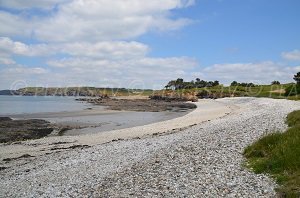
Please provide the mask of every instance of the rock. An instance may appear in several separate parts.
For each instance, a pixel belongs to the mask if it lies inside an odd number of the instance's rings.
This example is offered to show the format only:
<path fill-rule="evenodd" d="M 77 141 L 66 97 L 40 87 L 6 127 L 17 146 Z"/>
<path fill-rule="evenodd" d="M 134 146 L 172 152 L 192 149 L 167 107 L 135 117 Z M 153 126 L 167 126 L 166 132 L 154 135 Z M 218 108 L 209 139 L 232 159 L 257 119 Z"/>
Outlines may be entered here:
<path fill-rule="evenodd" d="M 84 101 L 94 104 L 108 107 L 110 108 L 108 109 L 121 111 L 122 110 L 149 112 L 153 112 L 170 111 L 180 112 L 182 110 L 186 111 L 188 110 L 197 108 L 198 107 L 194 104 L 184 102 L 188 100 L 184 99 L 178 98 L 161 98 L 161 96 L 153 96 L 154 99 L 149 100 L 145 99 L 124 99 L 96 98 L 87 98 L 77 99 L 75 100 Z M 196 100 L 194 97 L 194 101 Z"/>
<path fill-rule="evenodd" d="M 7 121 L 11 121 L 12 119 L 8 117 L 0 117 L 0 122 Z"/>
<path fill-rule="evenodd" d="M 44 137 L 48 135 L 53 131 L 53 127 L 52 127 L 50 122 L 43 120 L 36 119 L 28 120 L 12 120 L 9 118 L 3 118 L 3 119 L 0 123 L 0 143 L 12 142 L 25 140 L 32 139 L 36 139 Z"/>

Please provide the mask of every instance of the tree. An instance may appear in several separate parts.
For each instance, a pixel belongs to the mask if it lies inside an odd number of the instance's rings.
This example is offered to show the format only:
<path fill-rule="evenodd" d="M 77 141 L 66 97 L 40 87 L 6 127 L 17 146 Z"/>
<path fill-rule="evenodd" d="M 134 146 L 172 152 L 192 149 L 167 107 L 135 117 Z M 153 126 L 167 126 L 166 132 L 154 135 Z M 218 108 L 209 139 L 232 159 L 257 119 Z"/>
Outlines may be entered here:
<path fill-rule="evenodd" d="M 300 85 L 300 73 L 299 71 L 296 75 L 295 74 L 293 79 L 296 81 L 297 85 Z"/>
<path fill-rule="evenodd" d="M 187 89 L 200 88 L 216 86 L 220 85 L 219 81 L 215 80 L 216 81 L 208 81 L 200 80 L 199 78 L 195 79 L 196 81 L 193 80 L 189 82 L 184 81 L 182 78 L 178 78 L 177 80 L 173 80 L 168 82 L 168 84 L 164 87 L 167 89 L 178 90 L 183 89 Z"/>
<path fill-rule="evenodd" d="M 176 87 L 176 83 L 173 79 L 172 81 L 169 81 L 167 85 L 164 87 L 167 89 L 171 88 L 169 89 L 175 89 Z"/>
<path fill-rule="evenodd" d="M 215 80 L 217 81 L 214 81 L 212 85 L 214 86 L 218 86 L 219 85 L 219 81 Z"/>
<path fill-rule="evenodd" d="M 178 78 L 175 82 L 175 89 L 182 89 L 184 86 L 184 80 L 182 78 Z"/>
<path fill-rule="evenodd" d="M 278 81 L 274 81 L 270 84 L 275 85 L 279 85 L 282 84 Z"/>
<path fill-rule="evenodd" d="M 206 87 L 212 87 L 213 86 L 213 82 L 211 81 L 210 81 L 206 83 Z"/>
<path fill-rule="evenodd" d="M 238 86 L 240 84 L 236 81 L 233 81 L 231 84 L 231 86 Z"/>
<path fill-rule="evenodd" d="M 245 86 L 248 87 L 255 87 L 255 84 L 253 83 L 249 83 Z"/>

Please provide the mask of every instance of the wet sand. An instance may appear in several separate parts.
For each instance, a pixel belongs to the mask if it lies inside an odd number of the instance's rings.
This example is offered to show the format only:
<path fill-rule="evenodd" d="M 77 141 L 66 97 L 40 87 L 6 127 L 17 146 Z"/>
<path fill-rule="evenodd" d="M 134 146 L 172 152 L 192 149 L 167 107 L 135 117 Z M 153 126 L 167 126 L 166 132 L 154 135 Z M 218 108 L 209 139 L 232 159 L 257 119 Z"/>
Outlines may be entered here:
<path fill-rule="evenodd" d="M 58 129 L 65 129 L 62 135 L 68 136 L 83 135 L 96 133 L 101 132 L 127 128 L 145 125 L 149 124 L 168 120 L 183 116 L 192 110 L 183 109 L 180 111 L 176 110 L 178 111 L 146 112 L 122 111 L 110 110 L 103 106 L 95 105 L 90 108 L 80 111 L 69 112 L 43 113 L 28 114 L 10 115 L 9 116 L 14 119 L 42 119 L 50 122 L 54 124 Z"/>
<path fill-rule="evenodd" d="M 25 154 L 29 154 L 35 156 L 44 155 L 68 148 L 72 148 L 74 146 L 87 145 L 91 146 L 111 142 L 111 141 L 122 140 L 137 138 L 141 138 L 153 135 L 158 135 L 166 133 L 171 133 L 205 122 L 216 119 L 237 111 L 237 106 L 225 104 L 221 101 L 209 100 L 202 100 L 196 103 L 197 107 L 198 108 L 183 116 L 172 119 L 145 125 L 128 128 L 83 135 L 72 136 L 48 137 L 40 139 L 27 141 L 17 144 L 6 145 L 0 144 L 0 160 L 6 158 L 12 158 L 21 156 Z"/>

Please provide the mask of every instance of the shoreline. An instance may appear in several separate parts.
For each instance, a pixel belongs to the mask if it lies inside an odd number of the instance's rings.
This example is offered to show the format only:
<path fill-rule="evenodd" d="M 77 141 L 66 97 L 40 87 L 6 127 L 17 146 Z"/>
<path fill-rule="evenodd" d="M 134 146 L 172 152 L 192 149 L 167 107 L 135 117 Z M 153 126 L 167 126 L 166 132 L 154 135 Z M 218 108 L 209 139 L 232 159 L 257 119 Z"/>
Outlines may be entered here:
<path fill-rule="evenodd" d="M 109 196 L 113 197 L 134 195 L 140 196 L 146 193 L 153 196 L 166 195 L 173 195 L 177 193 L 188 196 L 195 195 L 200 197 L 209 194 L 216 196 L 239 196 L 246 197 L 250 195 L 266 197 L 272 197 L 276 195 L 274 190 L 276 186 L 275 181 L 263 174 L 257 175 L 242 166 L 244 159 L 242 153 L 247 146 L 265 134 L 286 129 L 284 119 L 289 112 L 300 108 L 300 102 L 259 98 L 227 98 L 225 99 L 200 101 L 199 107 L 204 105 L 208 109 L 199 108 L 183 117 L 174 119 L 156 124 L 156 132 L 160 129 L 160 124 L 173 123 L 173 127 L 192 123 L 199 120 L 199 114 L 204 115 L 200 120 L 204 118 L 212 118 L 191 126 L 169 133 L 155 133 L 145 134 L 138 138 L 131 138 L 101 143 L 102 139 L 97 135 L 56 138 L 47 138 L 25 142 L 21 144 L 9 145 L 0 145 L 0 177 L 2 181 L 0 193 L 13 197 L 17 195 L 29 196 L 78 196 L 101 197 Z M 213 118 L 222 105 L 224 111 L 218 113 L 221 117 Z M 138 127 L 142 129 L 153 128 L 154 124 Z M 135 128 L 131 128 L 129 132 L 134 133 L 128 135 L 138 135 Z M 188 117 L 191 123 L 186 123 Z M 4 155 L 8 156 L 3 160 Z"/>
<path fill-rule="evenodd" d="M 31 119 L 39 117 L 40 118 L 46 118 L 65 117 L 77 116 L 96 115 L 102 114 L 115 113 L 119 111 L 109 110 L 104 108 L 106 107 L 100 106 L 91 106 L 90 108 L 86 108 L 82 110 L 73 111 L 69 111 L 51 112 L 31 113 L 13 114 L 9 114 L 4 116 L 10 117 L 14 119 Z"/>
<path fill-rule="evenodd" d="M 23 113 L 3 114 L 3 116 L 12 118 L 15 121 L 4 123 L 0 126 L 4 138 L 7 130 L 1 126 L 14 128 L 14 135 L 10 136 L 7 134 L 10 138 L 1 142 L 14 142 L 14 136 L 16 141 L 30 139 L 37 139 L 34 137 L 40 137 L 35 134 L 34 130 L 39 130 L 36 128 L 22 128 L 22 125 L 17 127 L 13 124 L 21 121 L 34 123 L 36 119 L 43 120 L 50 123 L 53 130 L 50 134 L 44 135 L 41 137 L 62 136 L 70 136 L 83 135 L 102 132 L 122 129 L 145 125 L 176 118 L 185 115 L 197 107 L 194 104 L 181 101 L 174 101 L 150 100 L 149 98 L 138 96 L 134 97 L 118 97 L 110 98 L 106 97 L 90 98 L 73 98 L 70 102 L 77 105 L 77 107 L 81 107 L 81 109 L 67 109 L 68 105 L 65 100 L 58 99 L 58 102 L 53 98 L 50 100 L 35 98 L 31 101 L 27 97 L 24 101 L 29 103 L 30 108 L 25 105 L 20 103 L 22 101 L 19 97 L 18 100 L 11 100 L 18 106 L 20 113 L 22 105 L 23 105 L 23 111 L 29 113 Z M 32 136 L 25 136 L 22 140 L 22 130 L 24 134 L 26 133 L 33 133 Z M 49 108 L 52 105 L 55 111 L 52 112 Z M 9 100 L 6 99 L 7 105 L 9 105 Z M 34 109 L 31 114 L 30 107 Z M 61 107 L 61 112 L 60 110 L 57 106 Z M 47 107 L 44 109 L 44 105 Z"/>
<path fill-rule="evenodd" d="M 80 137 L 76 137 L 76 141 L 81 144 L 95 145 L 121 139 L 122 140 L 137 138 L 142 138 L 145 136 L 153 135 L 153 134 L 157 135 L 170 132 L 176 130 L 180 130 L 184 128 L 190 127 L 198 124 L 220 118 L 234 112 L 238 108 L 233 105 L 230 107 L 223 104 L 219 102 L 212 100 L 201 100 L 201 101 L 194 103 L 198 106 L 195 110 L 183 116 L 169 120 L 168 120 L 147 125 L 134 127 L 125 129 L 109 131 L 101 133 L 86 135 Z"/>
<path fill-rule="evenodd" d="M 154 123 L 168 120 L 183 116 L 194 110 L 195 109 L 183 109 L 179 111 L 164 111 L 154 112 L 140 111 L 118 110 L 112 110 L 105 106 L 95 105 L 94 104 L 91 108 L 87 108 L 80 111 L 72 111 L 40 113 L 24 114 L 8 115 L 11 119 L 18 120 L 41 119 L 52 123 L 53 128 L 56 128 L 50 136 L 71 136 L 82 135 L 101 132 L 110 131 L 135 127 Z M 61 130 L 64 133 L 60 133 Z"/>
<path fill-rule="evenodd" d="M 91 146 L 110 142 L 118 140 L 141 138 L 154 134 L 157 135 L 182 129 L 225 116 L 237 110 L 235 105 L 228 106 L 220 102 L 213 100 L 202 100 L 196 103 L 197 107 L 194 111 L 190 112 L 184 116 L 160 122 L 129 128 L 121 129 L 86 135 L 70 136 L 58 136 L 46 137 L 41 139 L 31 140 L 9 145 L 0 144 L 0 160 L 4 158 L 13 158 L 28 154 L 35 156 L 44 155 L 44 154 L 53 152 L 52 148 L 66 147 L 74 145 L 87 145 Z M 57 144 L 62 142 L 64 143 L 57 146 Z"/>

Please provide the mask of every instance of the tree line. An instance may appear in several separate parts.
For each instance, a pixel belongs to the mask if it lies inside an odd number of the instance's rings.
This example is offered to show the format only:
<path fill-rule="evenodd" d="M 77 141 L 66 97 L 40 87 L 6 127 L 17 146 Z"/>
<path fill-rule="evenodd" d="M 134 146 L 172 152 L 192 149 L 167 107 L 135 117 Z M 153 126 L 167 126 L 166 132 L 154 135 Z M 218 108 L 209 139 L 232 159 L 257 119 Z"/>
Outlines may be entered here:
<path fill-rule="evenodd" d="M 173 80 L 169 81 L 167 85 L 164 87 L 167 89 L 179 90 L 180 89 L 187 89 L 198 88 L 211 87 L 220 85 L 219 82 L 220 81 L 208 81 L 202 80 L 198 78 L 189 82 L 188 81 L 184 81 L 184 79 L 180 78 L 176 79 L 178 80 Z"/>
<path fill-rule="evenodd" d="M 240 83 L 236 81 L 233 81 L 230 86 L 237 86 L 248 87 L 252 87 L 257 86 L 253 83 Z"/>
<path fill-rule="evenodd" d="M 202 80 L 199 78 L 194 79 L 196 80 L 188 81 L 184 81 L 184 79 L 182 78 L 178 78 L 177 80 L 173 80 L 169 81 L 167 85 L 164 87 L 167 89 L 177 90 L 182 89 L 203 88 L 208 87 L 212 87 L 220 85 L 219 81 L 215 80 L 216 81 L 208 81 Z M 258 86 L 253 83 L 246 83 L 242 82 L 242 83 L 235 81 L 234 81 L 229 85 L 236 87 L 236 86 L 247 87 L 251 87 Z M 298 74 L 295 74 L 293 79 L 296 81 L 296 85 L 299 86 L 300 86 L 300 72 L 296 73 Z M 278 85 L 282 84 L 278 81 L 275 81 L 271 82 L 271 85 Z"/>
<path fill-rule="evenodd" d="M 219 81 L 215 80 L 216 81 L 208 81 L 202 80 L 199 78 L 194 79 L 196 80 L 188 81 L 184 81 L 184 79 L 180 78 L 176 79 L 178 80 L 173 80 L 169 81 L 167 85 L 164 87 L 167 89 L 177 90 L 184 89 L 201 88 L 218 86 L 220 85 Z M 237 86 L 248 87 L 252 87 L 257 86 L 253 83 L 240 83 L 236 81 L 231 82 L 231 86 Z"/>

